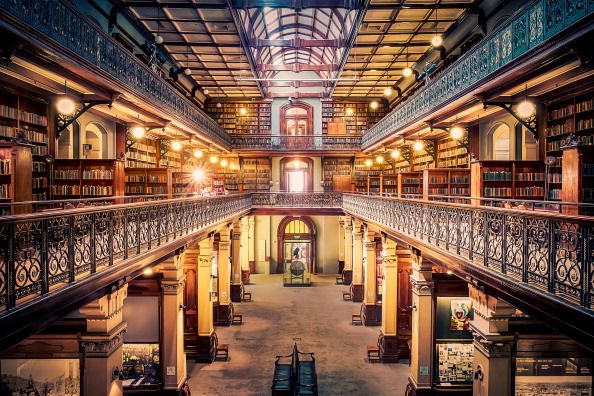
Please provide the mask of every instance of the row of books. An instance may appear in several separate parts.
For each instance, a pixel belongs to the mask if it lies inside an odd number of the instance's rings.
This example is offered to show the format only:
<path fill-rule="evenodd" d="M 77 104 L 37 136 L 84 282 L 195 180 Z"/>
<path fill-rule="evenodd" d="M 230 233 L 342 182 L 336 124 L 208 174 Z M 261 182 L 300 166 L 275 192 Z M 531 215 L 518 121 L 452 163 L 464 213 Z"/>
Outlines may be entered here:
<path fill-rule="evenodd" d="M 526 173 L 518 173 L 515 175 L 517 181 L 544 181 L 545 177 L 544 173 L 536 172 L 538 173 L 528 172 Z"/>
<path fill-rule="evenodd" d="M 45 172 L 46 170 L 46 163 L 44 162 L 37 161 L 33 161 L 32 166 L 32 171 L 35 172 Z"/>
<path fill-rule="evenodd" d="M 0 199 L 6 199 L 10 198 L 9 193 L 10 189 L 10 185 L 8 184 L 0 184 Z"/>
<path fill-rule="evenodd" d="M 149 162 L 153 163 L 156 162 L 156 156 L 153 155 L 143 154 L 139 152 L 128 152 L 126 156 L 128 160 L 129 159 L 133 159 L 139 161 Z"/>
<path fill-rule="evenodd" d="M 450 176 L 450 183 L 457 184 L 467 184 L 471 181 L 470 180 L 469 176 Z"/>
<path fill-rule="evenodd" d="M 131 185 L 127 185 L 125 188 L 125 193 L 130 194 L 167 194 L 167 186 L 153 186 Z"/>
<path fill-rule="evenodd" d="M 459 158 L 455 158 L 447 160 L 438 160 L 438 162 L 437 166 L 440 168 L 457 167 L 467 165 L 469 161 L 467 157 L 457 157 Z"/>
<path fill-rule="evenodd" d="M 109 180 L 113 178 L 113 171 L 110 169 L 85 169 L 87 170 L 83 170 L 83 179 L 89 180 L 92 179 L 96 179 Z"/>
<path fill-rule="evenodd" d="M 463 147 L 459 147 L 461 148 L 451 149 L 452 150 L 439 151 L 438 158 L 443 159 L 441 158 L 446 158 L 461 155 L 466 155 L 467 153 L 467 149 Z"/>
<path fill-rule="evenodd" d="M 15 119 L 16 121 L 17 115 L 17 110 L 16 108 L 5 105 L 0 105 L 0 116 L 6 118 Z"/>
<path fill-rule="evenodd" d="M 578 113 L 587 111 L 591 111 L 594 107 L 593 105 L 594 99 L 589 99 L 591 100 L 585 100 L 576 104 L 575 107 L 576 112 Z"/>
<path fill-rule="evenodd" d="M 131 148 L 140 151 L 144 151 L 150 153 L 156 153 L 156 148 L 154 145 L 150 145 L 144 144 L 137 142 L 136 142 L 131 145 Z"/>
<path fill-rule="evenodd" d="M 565 123 L 557 125 L 550 126 L 546 128 L 546 132 L 547 136 L 554 136 L 569 133 L 574 131 L 574 127 L 573 120 L 569 119 L 565 122 Z"/>
<path fill-rule="evenodd" d="M 574 114 L 574 106 L 573 104 L 569 104 L 564 107 L 558 109 L 552 110 L 548 112 L 548 120 L 551 121 L 565 117 L 570 116 Z"/>
<path fill-rule="evenodd" d="M 79 170 L 77 169 L 64 170 L 62 169 L 58 169 L 54 171 L 54 178 L 57 180 L 78 180 L 79 178 Z"/>
<path fill-rule="evenodd" d="M 560 200 L 561 198 L 561 189 L 552 189 L 549 191 L 549 195 L 548 199 L 551 200 Z"/>
<path fill-rule="evenodd" d="M 48 186 L 48 182 L 47 178 L 43 177 L 40 177 L 36 178 L 32 178 L 32 188 L 47 188 Z"/>
<path fill-rule="evenodd" d="M 48 151 L 47 146 L 32 146 L 31 149 L 32 155 L 41 156 L 46 156 Z"/>
<path fill-rule="evenodd" d="M 552 173 L 548 175 L 548 182 L 551 183 L 561 183 L 562 181 L 562 174 L 554 173 Z"/>
<path fill-rule="evenodd" d="M 409 194 L 419 194 L 420 191 L 418 187 L 402 187 L 402 193 Z"/>
<path fill-rule="evenodd" d="M 0 175 L 10 175 L 12 172 L 12 160 L 10 159 L 0 159 Z"/>
<path fill-rule="evenodd" d="M 125 182 L 130 183 L 167 183 L 167 176 L 149 175 L 126 175 L 125 178 Z"/>
<path fill-rule="evenodd" d="M 32 195 L 32 199 L 36 201 L 43 201 L 47 200 L 47 193 L 45 192 L 39 192 L 37 193 L 33 193 Z"/>
<path fill-rule="evenodd" d="M 156 163 L 140 162 L 135 161 L 137 160 L 126 160 L 126 167 L 130 168 L 145 169 L 156 168 Z"/>
<path fill-rule="evenodd" d="M 488 181 L 511 181 L 512 179 L 512 172 L 508 171 L 489 171 L 483 173 L 483 180 Z"/>
<path fill-rule="evenodd" d="M 485 187 L 483 196 L 486 197 L 511 197 L 512 193 L 512 188 L 510 187 L 499 187 L 495 188 L 491 187 Z"/>
<path fill-rule="evenodd" d="M 48 125 L 47 122 L 47 117 L 43 115 L 38 114 L 25 111 L 21 111 L 21 118 L 20 116 L 21 121 L 37 125 L 46 127 Z"/>
<path fill-rule="evenodd" d="M 588 129 L 590 129 L 594 127 L 594 119 L 589 118 L 591 119 L 586 119 L 578 120 L 577 123 L 577 129 L 578 131 Z"/>
<path fill-rule="evenodd" d="M 470 195 L 470 189 L 467 187 L 451 187 L 450 192 L 451 195 Z"/>
<path fill-rule="evenodd" d="M 544 196 L 544 187 L 532 186 L 528 187 L 524 187 L 520 188 L 515 188 L 516 196 L 520 197 L 540 197 Z"/>

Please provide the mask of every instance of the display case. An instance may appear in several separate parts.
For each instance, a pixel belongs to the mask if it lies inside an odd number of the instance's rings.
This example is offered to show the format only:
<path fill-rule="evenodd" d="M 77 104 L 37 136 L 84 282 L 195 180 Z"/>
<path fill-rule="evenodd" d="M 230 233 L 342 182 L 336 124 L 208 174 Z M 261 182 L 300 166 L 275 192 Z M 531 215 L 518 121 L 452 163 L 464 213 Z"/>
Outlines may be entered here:
<path fill-rule="evenodd" d="M 310 269 L 311 265 L 311 257 L 308 256 L 311 253 L 310 242 L 304 241 L 285 241 L 283 245 L 285 260 L 283 274 L 283 285 L 286 287 L 302 287 L 311 286 L 311 273 Z"/>

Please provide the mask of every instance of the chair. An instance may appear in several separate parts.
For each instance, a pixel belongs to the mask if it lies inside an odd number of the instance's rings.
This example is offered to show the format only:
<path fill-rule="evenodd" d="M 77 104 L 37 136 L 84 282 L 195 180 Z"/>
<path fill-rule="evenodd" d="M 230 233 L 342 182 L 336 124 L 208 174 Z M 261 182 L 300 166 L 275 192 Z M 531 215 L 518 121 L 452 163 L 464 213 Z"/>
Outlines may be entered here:
<path fill-rule="evenodd" d="M 215 360 L 220 360 L 227 361 L 229 357 L 229 344 L 219 344 L 218 339 L 216 333 L 213 333 L 213 337 L 215 345 Z"/>
<path fill-rule="evenodd" d="M 375 345 L 368 345 L 367 348 L 367 355 L 368 361 L 369 363 L 376 362 L 382 362 L 382 358 L 381 347 L 383 339 L 383 337 L 381 333 L 378 337 L 377 344 Z"/>
<path fill-rule="evenodd" d="M 237 313 L 233 313 L 232 318 L 232 325 L 240 325 L 243 323 L 243 319 L 242 314 Z"/>
<path fill-rule="evenodd" d="M 245 302 L 251 302 L 252 300 L 252 293 L 251 291 L 247 291 L 244 289 L 243 288 L 242 295 L 242 301 Z"/>
<path fill-rule="evenodd" d="M 344 301 L 352 301 L 352 291 L 353 285 L 351 285 L 349 289 L 346 291 L 343 290 L 342 293 L 342 297 Z"/>
<path fill-rule="evenodd" d="M 363 306 L 362 304 L 360 311 L 357 313 L 352 313 L 351 317 L 351 321 L 352 325 L 363 325 L 362 316 Z"/>
<path fill-rule="evenodd" d="M 344 284 L 344 278 L 343 273 L 342 273 L 337 276 L 336 277 L 336 283 L 337 285 L 342 284 Z"/>

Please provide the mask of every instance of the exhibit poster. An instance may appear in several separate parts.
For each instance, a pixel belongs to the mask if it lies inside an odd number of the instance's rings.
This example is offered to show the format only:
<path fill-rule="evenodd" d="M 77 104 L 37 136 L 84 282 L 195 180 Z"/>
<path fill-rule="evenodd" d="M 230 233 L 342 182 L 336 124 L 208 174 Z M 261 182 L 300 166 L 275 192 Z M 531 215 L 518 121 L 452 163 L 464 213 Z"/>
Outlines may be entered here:
<path fill-rule="evenodd" d="M 4 359 L 0 361 L 0 395 L 19 395 L 68 396 L 76 396 L 80 395 L 80 372 L 79 359 Z"/>
<path fill-rule="evenodd" d="M 123 358 L 123 368 L 121 378 L 124 387 L 133 387 L 160 384 L 161 378 L 159 351 L 159 344 L 155 343 L 151 344 L 124 343 L 122 348 Z"/>
<path fill-rule="evenodd" d="M 469 324 L 470 314 L 472 310 L 472 301 L 469 299 L 452 299 L 450 302 L 450 325 L 449 329 L 452 331 L 464 331 L 469 329 Z"/>
<path fill-rule="evenodd" d="M 457 297 L 452 297 L 438 296 L 436 308 L 436 330 L 435 335 L 436 341 L 450 342 L 451 340 L 472 341 L 472 335 L 469 329 L 469 323 L 473 318 L 473 309 L 471 299 L 463 296 Z"/>
<path fill-rule="evenodd" d="M 440 384 L 454 384 L 467 383 L 472 381 L 473 369 L 473 359 L 474 347 L 472 343 L 437 343 L 438 368 L 438 376 Z"/>
<path fill-rule="evenodd" d="M 564 396 L 592 396 L 592 359 L 584 358 L 550 358 L 523 357 L 516 358 L 515 381 L 515 396 L 522 396 L 547 395 Z"/>

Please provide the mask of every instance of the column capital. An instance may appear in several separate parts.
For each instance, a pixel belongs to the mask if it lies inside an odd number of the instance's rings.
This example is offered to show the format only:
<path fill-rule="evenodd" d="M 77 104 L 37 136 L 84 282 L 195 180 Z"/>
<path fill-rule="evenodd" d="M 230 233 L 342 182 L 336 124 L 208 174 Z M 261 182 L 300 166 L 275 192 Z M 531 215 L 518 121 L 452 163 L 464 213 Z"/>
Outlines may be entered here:
<path fill-rule="evenodd" d="M 82 347 L 88 357 L 102 358 L 106 358 L 123 345 L 123 337 L 127 327 L 127 323 L 122 322 L 108 334 L 85 334 L 80 336 L 79 340 Z"/>
<path fill-rule="evenodd" d="M 383 266 L 386 268 L 397 268 L 398 264 L 398 256 L 396 255 L 388 255 L 382 254 L 383 262 Z"/>
<path fill-rule="evenodd" d="M 165 295 L 173 295 L 177 294 L 178 290 L 182 288 L 183 288 L 185 281 L 185 274 L 181 279 L 177 280 L 161 280 L 161 285 L 162 293 Z"/>
<path fill-rule="evenodd" d="M 479 349 L 486 356 L 490 358 L 502 358 L 511 357 L 515 342 L 515 335 L 485 334 L 475 328 L 471 324 L 470 329 L 472 333 L 475 348 Z"/>
<path fill-rule="evenodd" d="M 434 285 L 434 281 L 423 280 L 417 279 L 412 276 L 411 275 L 410 280 L 412 288 L 412 292 L 420 296 L 429 296 L 433 295 Z"/>

